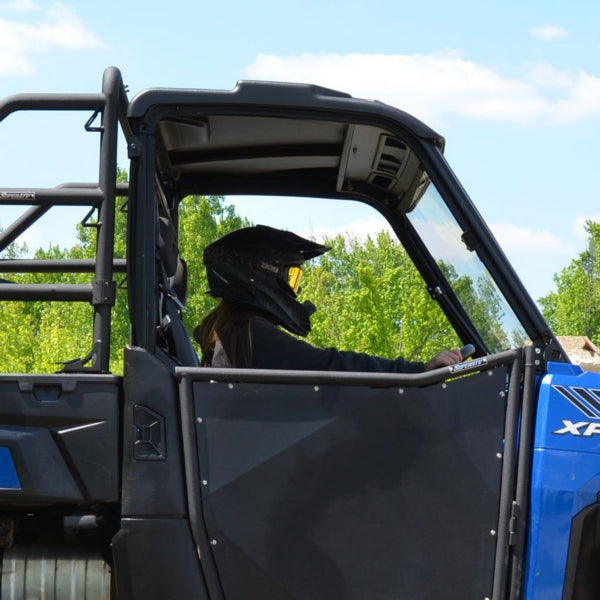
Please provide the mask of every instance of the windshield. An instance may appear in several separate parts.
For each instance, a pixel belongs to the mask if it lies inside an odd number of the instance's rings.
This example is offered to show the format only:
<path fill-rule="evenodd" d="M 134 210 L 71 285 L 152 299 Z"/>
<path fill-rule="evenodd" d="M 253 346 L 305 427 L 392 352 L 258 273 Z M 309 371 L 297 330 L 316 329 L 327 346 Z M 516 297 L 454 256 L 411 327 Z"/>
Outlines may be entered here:
<path fill-rule="evenodd" d="M 410 212 L 407 216 L 429 250 L 485 342 L 490 352 L 498 352 L 510 348 L 519 347 L 526 343 L 528 336 L 488 271 L 475 252 L 469 250 L 463 241 L 461 229 L 434 186 L 430 185 L 414 210 Z"/>

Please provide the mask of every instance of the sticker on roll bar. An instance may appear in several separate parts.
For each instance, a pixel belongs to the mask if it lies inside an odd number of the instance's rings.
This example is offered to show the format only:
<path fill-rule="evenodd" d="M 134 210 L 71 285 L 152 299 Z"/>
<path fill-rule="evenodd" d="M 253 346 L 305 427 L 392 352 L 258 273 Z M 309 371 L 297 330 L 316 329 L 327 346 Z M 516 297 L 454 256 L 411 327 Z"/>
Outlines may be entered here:
<path fill-rule="evenodd" d="M 479 357 L 465 362 L 458 363 L 449 367 L 450 374 L 454 374 L 466 371 L 477 369 L 488 364 L 487 358 L 483 357 Z"/>
<path fill-rule="evenodd" d="M 5 201 L 34 201 L 36 196 L 35 192 L 0 192 L 0 200 Z"/>

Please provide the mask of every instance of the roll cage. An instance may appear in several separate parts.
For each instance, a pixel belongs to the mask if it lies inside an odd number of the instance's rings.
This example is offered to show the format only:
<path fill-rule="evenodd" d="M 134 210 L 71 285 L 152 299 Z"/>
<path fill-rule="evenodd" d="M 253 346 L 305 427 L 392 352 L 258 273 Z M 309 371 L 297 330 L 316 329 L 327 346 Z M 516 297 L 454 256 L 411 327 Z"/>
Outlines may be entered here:
<path fill-rule="evenodd" d="M 100 166 L 98 183 L 66 183 L 50 189 L 0 189 L 0 204 L 31 206 L 23 215 L 0 233 L 0 252 L 54 205 L 83 205 L 98 213 L 96 260 L 1 260 L 2 272 L 93 272 L 91 283 L 58 285 L 0 283 L 0 300 L 53 300 L 90 302 L 94 307 L 93 346 L 86 357 L 64 361 L 64 371 L 108 372 L 111 316 L 116 293 L 114 272 L 127 272 L 132 344 L 156 352 L 157 333 L 165 299 L 175 297 L 176 275 L 182 271 L 178 247 L 178 206 L 188 194 L 315 196 L 326 202 L 349 198 L 369 204 L 386 218 L 420 272 L 432 297 L 438 302 L 462 341 L 475 343 L 478 356 L 491 351 L 439 266 L 408 218 L 429 186 L 433 184 L 461 229 L 464 242 L 481 260 L 534 345 L 545 348 L 552 360 L 564 360 L 562 349 L 488 228 L 442 156 L 445 139 L 412 116 L 381 103 L 356 99 L 340 92 L 308 85 L 241 81 L 232 91 L 152 89 L 139 93 L 130 103 L 117 68 L 106 69 L 100 95 L 25 94 L 9 98 L 0 105 L 0 120 L 19 110 L 91 111 L 85 129 L 100 135 Z M 116 197 L 127 196 L 128 226 L 128 259 L 115 259 L 113 250 Z M 118 127 L 125 137 L 131 165 L 129 185 L 116 183 Z M 184 362 L 194 354 L 186 347 Z M 183 360 L 175 356 L 174 365 Z"/>

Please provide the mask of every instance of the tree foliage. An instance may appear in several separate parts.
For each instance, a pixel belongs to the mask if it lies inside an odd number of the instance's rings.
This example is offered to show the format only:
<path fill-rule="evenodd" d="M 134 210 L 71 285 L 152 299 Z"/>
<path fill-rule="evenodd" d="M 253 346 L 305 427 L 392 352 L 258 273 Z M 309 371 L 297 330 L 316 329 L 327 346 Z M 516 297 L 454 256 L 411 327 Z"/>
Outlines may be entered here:
<path fill-rule="evenodd" d="M 436 302 L 432 301 L 419 274 L 401 245 L 383 231 L 365 240 L 339 235 L 327 241 L 333 250 L 307 264 L 301 300 L 308 299 L 317 306 L 308 340 L 318 346 L 334 346 L 392 358 L 401 355 L 410 360 L 426 360 L 443 348 L 454 347 L 460 343 Z M 59 369 L 62 361 L 86 355 L 92 346 L 92 326 L 93 308 L 87 303 L 63 302 L 1 302 L 0 312 L 4 326 L 0 331 L 0 372 L 52 372 Z M 587 222 L 588 248 L 553 278 L 558 290 L 539 300 L 545 316 L 557 335 L 585 335 L 600 344 L 600 223 Z M 184 320 L 190 332 L 216 303 L 206 295 L 207 283 L 201 255 L 205 246 L 226 233 L 251 224 L 221 197 L 190 196 L 181 203 L 179 216 L 180 250 L 188 265 L 188 296 Z M 451 265 L 441 264 L 441 268 L 470 314 L 475 317 L 482 335 L 493 350 L 523 343 L 516 332 L 509 341 L 502 327 L 503 311 L 488 281 L 459 277 Z M 122 372 L 122 349 L 128 344 L 129 324 L 125 275 L 117 274 L 117 298 L 112 319 L 111 372 Z M 77 227 L 77 244 L 67 249 L 55 245 L 35 251 L 34 258 L 94 258 L 97 228 L 91 222 Z M 90 283 L 93 274 L 41 274 L 20 273 L 9 276 L 11 280 L 24 283 Z M 115 258 L 126 257 L 126 212 L 116 211 Z M 28 251 L 24 245 L 13 244 L 3 252 L 3 258 L 22 258 Z M 117 180 L 126 181 L 126 174 L 120 170 Z"/>
<path fill-rule="evenodd" d="M 301 296 L 311 301 L 319 308 L 312 318 L 312 330 L 308 339 L 317 346 L 334 346 L 346 350 L 354 350 L 391 358 L 401 355 L 410 360 L 426 360 L 444 348 L 457 346 L 459 342 L 438 305 L 430 297 L 421 278 L 407 254 L 399 243 L 393 240 L 387 232 L 382 231 L 373 238 L 369 237 L 363 242 L 354 237 L 338 236 L 325 242 L 333 249 L 307 267 L 306 283 Z"/>
<path fill-rule="evenodd" d="M 19 372 L 38 373 L 58 371 L 64 361 L 85 356 L 93 346 L 93 308 L 89 303 L 75 302 L 4 302 L 0 304 L 2 318 L 4 322 L 10 314 L 18 324 L 17 329 L 5 328 L 0 331 L 0 344 L 9 349 L 8 355 L 0 356 L 0 372 Z M 57 244 L 37 249 L 33 255 L 34 259 L 79 259 L 94 258 L 95 254 L 97 227 L 93 219 L 89 219 L 85 224 L 77 224 L 77 242 L 70 248 L 62 248 Z M 122 349 L 127 341 L 128 329 L 126 314 L 127 301 L 124 289 L 119 289 L 117 295 L 116 303 L 113 313 L 111 337 L 111 370 L 122 371 Z M 10 276 L 10 280 L 19 283 L 72 284 L 90 283 L 93 278 L 93 274 L 61 273 L 18 273 Z M 116 211 L 114 258 L 124 258 L 126 253 L 126 212 Z M 125 171 L 119 170 L 116 177 L 119 182 L 127 181 Z M 21 247 L 16 258 L 24 256 L 28 249 Z"/>
<path fill-rule="evenodd" d="M 566 267 L 553 277 L 557 290 L 538 300 L 545 316 L 556 335 L 585 335 L 597 344 L 600 343 L 600 223 L 588 221 L 586 225 L 586 229 L 588 236 L 588 244 L 586 249 Z"/>
<path fill-rule="evenodd" d="M 470 316 L 490 351 L 497 352 L 506 349 L 514 343 L 518 346 L 522 345 L 523 339 L 517 332 L 513 332 L 513 339 L 509 340 L 502 324 L 504 313 L 500 298 L 489 273 L 485 270 L 477 279 L 467 275 L 459 275 L 453 266 L 441 261 L 440 267 L 445 276 L 451 284 L 466 312 Z"/>
<path fill-rule="evenodd" d="M 308 339 L 316 345 L 355 350 L 392 358 L 401 355 L 409 360 L 428 359 L 443 348 L 456 346 L 459 342 L 438 306 L 429 296 L 423 282 L 402 246 L 384 231 L 361 242 L 358 238 L 338 236 L 328 241 L 333 250 L 308 265 L 300 300 L 309 299 L 319 308 L 313 317 L 313 329 Z M 0 330 L 0 344 L 5 350 L 0 357 L 0 372 L 52 372 L 61 368 L 60 361 L 86 356 L 92 346 L 92 324 L 93 308 L 87 303 L 61 302 L 2 302 L 0 306 L 3 322 L 13 324 Z M 220 197 L 190 196 L 181 203 L 179 216 L 180 250 L 188 265 L 188 296 L 184 320 L 190 332 L 216 303 L 206 295 L 207 285 L 202 259 L 203 248 L 209 243 L 228 232 L 250 224 Z M 111 372 L 122 373 L 122 349 L 128 344 L 129 324 L 125 275 L 117 274 L 117 299 L 112 318 L 111 355 Z M 77 243 L 69 249 L 53 246 L 35 251 L 35 258 L 94 258 L 97 229 L 92 224 L 78 226 Z M 91 282 L 93 274 L 32 274 L 22 273 L 10 278 L 18 282 L 73 283 Z M 116 218 L 115 257 L 126 257 L 126 213 L 119 211 Z M 27 249 L 12 246 L 8 251 L 15 257 L 23 254 Z M 126 175 L 120 171 L 119 179 L 124 180 Z"/>
<path fill-rule="evenodd" d="M 85 356 L 93 346 L 93 307 L 87 303 L 75 302 L 39 302 L 1 302 L 0 309 L 3 323 L 11 323 L 0 330 L 0 346 L 5 349 L 0 355 L 0 372 L 47 373 L 57 371 L 64 361 Z M 233 206 L 225 205 L 222 197 L 193 196 L 182 201 L 180 213 L 181 252 L 189 264 L 189 295 L 184 320 L 191 330 L 215 302 L 204 294 L 207 287 L 202 261 L 202 251 L 205 245 L 223 234 L 249 223 L 236 214 Z M 116 273 L 117 295 L 111 322 L 111 348 L 110 371 L 116 373 L 122 372 L 123 350 L 129 339 L 129 321 L 125 275 Z M 61 248 L 57 245 L 37 250 L 34 255 L 35 259 L 67 258 L 72 259 L 95 258 L 96 230 L 93 221 L 84 226 L 77 225 L 77 243 L 70 248 Z M 9 280 L 20 283 L 90 283 L 93 274 L 75 274 L 53 273 L 42 274 L 20 273 L 11 276 Z M 126 211 L 117 211 L 115 225 L 115 258 L 124 258 L 126 254 Z M 13 245 L 6 250 L 5 258 L 19 258 L 26 254 L 27 248 Z M 126 181 L 126 174 L 119 170 L 118 181 Z"/>
<path fill-rule="evenodd" d="M 180 252 L 188 266 L 188 297 L 184 314 L 184 322 L 190 332 L 201 321 L 203 317 L 216 303 L 212 297 L 206 295 L 208 284 L 202 258 L 203 251 L 206 245 L 229 232 L 252 224 L 246 219 L 236 214 L 234 206 L 225 204 L 224 198 L 215 196 L 190 196 L 183 201 L 180 207 Z"/>

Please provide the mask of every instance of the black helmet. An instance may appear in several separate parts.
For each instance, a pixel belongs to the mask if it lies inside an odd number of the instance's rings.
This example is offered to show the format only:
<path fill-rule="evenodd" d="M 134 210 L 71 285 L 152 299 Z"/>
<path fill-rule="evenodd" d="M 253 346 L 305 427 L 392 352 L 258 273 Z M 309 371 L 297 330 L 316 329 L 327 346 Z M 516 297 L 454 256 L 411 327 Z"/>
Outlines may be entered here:
<path fill-rule="evenodd" d="M 261 225 L 236 230 L 220 238 L 205 248 L 203 258 L 210 288 L 208 294 L 255 308 L 269 315 L 289 331 L 304 336 L 310 331 L 310 314 L 315 311 L 311 302 L 299 303 L 296 298 L 299 287 L 299 266 L 305 261 L 327 252 L 331 248 L 303 238 L 293 233 Z"/>

